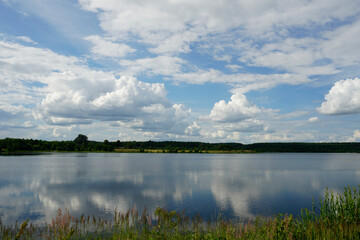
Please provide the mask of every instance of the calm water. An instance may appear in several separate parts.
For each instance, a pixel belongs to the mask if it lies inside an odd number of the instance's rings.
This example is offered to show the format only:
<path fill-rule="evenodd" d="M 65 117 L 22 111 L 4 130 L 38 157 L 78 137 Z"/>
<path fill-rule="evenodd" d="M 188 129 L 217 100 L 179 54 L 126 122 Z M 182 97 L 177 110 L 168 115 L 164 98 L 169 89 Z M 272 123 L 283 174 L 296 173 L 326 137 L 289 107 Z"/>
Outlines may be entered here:
<path fill-rule="evenodd" d="M 306 153 L 296 154 L 290 153 L 276 154 L 154 154 L 99 153 L 66 153 L 60 154 L 21 156 L 0 156 L 0 217 L 4 223 L 12 223 L 17 220 L 22 221 L 28 218 L 37 223 L 50 222 L 55 215 L 58 208 L 68 208 L 73 215 L 95 215 L 111 219 L 115 208 L 121 211 L 125 211 L 134 206 L 141 211 L 145 205 L 153 214 L 156 207 L 160 206 L 176 210 L 185 210 L 190 216 L 198 212 L 203 218 L 212 219 L 216 212 L 221 212 L 223 216 L 233 219 L 244 219 L 258 215 L 269 216 L 278 213 L 291 213 L 297 215 L 301 208 L 311 208 L 312 198 L 316 200 L 323 195 L 326 186 L 337 192 L 342 192 L 345 185 L 356 186 L 360 183 L 360 154 L 310 154 Z"/>

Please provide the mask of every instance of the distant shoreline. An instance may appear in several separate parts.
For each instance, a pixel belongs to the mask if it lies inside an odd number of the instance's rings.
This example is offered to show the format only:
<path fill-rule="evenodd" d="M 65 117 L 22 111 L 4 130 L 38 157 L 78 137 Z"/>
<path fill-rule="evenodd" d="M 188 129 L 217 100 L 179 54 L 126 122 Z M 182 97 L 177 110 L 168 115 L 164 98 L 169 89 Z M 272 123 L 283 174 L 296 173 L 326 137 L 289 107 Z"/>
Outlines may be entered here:
<path fill-rule="evenodd" d="M 0 139 L 0 151 L 2 155 L 14 153 L 15 154 L 28 153 L 65 152 L 102 152 L 135 153 L 198 153 L 221 154 L 236 154 L 259 153 L 348 153 L 360 153 L 360 142 L 316 143 L 308 143 L 298 142 L 286 143 L 282 142 L 274 143 L 254 143 L 250 144 L 234 143 L 215 143 L 193 142 L 169 141 L 111 141 L 106 140 L 102 142 L 87 140 L 87 136 L 81 135 L 85 138 L 80 140 L 78 138 L 73 141 L 49 141 L 29 139 L 22 139 L 12 138 Z"/>

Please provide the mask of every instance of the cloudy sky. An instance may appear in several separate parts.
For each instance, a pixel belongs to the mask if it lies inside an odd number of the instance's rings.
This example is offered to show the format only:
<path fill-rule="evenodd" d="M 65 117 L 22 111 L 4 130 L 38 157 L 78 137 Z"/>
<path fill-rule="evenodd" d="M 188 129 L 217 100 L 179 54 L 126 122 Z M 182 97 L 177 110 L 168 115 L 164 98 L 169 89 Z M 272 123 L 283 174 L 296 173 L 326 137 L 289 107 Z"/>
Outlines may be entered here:
<path fill-rule="evenodd" d="M 80 132 L 93 140 L 176 140 L 218 142 L 240 142 L 244 143 L 282 141 L 360 141 L 360 2 L 356 0 L 229 0 L 218 1 L 200 0 L 77 0 L 0 0 L 0 138 L 13 137 L 53 140 L 73 140 Z"/>

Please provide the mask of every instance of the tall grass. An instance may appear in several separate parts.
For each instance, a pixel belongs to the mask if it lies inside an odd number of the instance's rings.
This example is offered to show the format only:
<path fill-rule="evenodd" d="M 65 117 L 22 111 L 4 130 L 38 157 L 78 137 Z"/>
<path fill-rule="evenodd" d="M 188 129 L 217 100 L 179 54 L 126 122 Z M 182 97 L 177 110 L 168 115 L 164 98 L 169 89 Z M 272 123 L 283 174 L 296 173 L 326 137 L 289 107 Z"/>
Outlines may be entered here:
<path fill-rule="evenodd" d="M 360 185 L 358 188 L 345 187 L 343 194 L 336 194 L 326 188 L 325 196 L 317 204 L 313 203 L 312 210 L 304 209 L 296 218 L 287 214 L 280 214 L 270 218 L 258 217 L 246 223 L 232 222 L 225 219 L 220 216 L 217 221 L 204 223 L 199 215 L 191 218 L 183 212 L 169 211 L 163 208 L 157 208 L 153 217 L 145 210 L 140 214 L 134 207 L 123 214 L 115 210 L 113 220 L 109 221 L 91 216 L 76 218 L 71 215 L 68 210 L 58 210 L 56 217 L 44 227 L 33 226 L 28 220 L 20 225 L 16 224 L 10 226 L 6 226 L 0 222 L 0 239 L 7 239 L 360 239 Z"/>

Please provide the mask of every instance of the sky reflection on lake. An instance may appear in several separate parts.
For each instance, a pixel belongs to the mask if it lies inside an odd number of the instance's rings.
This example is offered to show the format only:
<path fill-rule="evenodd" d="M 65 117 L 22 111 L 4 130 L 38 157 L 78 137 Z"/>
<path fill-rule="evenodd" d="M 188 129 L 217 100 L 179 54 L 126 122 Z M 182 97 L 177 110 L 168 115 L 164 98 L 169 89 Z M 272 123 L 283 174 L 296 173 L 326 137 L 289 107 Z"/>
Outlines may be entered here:
<path fill-rule="evenodd" d="M 15 220 L 22 221 L 28 218 L 37 223 L 50 222 L 55 215 L 58 208 L 68 208 L 73 215 L 95 215 L 111 219 L 116 208 L 120 211 L 125 211 L 135 206 L 141 211 L 145 205 L 152 214 L 157 206 L 178 210 L 186 209 L 186 214 L 193 215 L 197 212 L 204 218 L 209 219 L 214 218 L 216 212 L 221 212 L 223 216 L 233 219 L 253 217 L 257 215 L 270 216 L 274 214 L 287 212 L 297 215 L 301 208 L 311 208 L 312 198 L 316 199 L 323 194 L 326 186 L 340 193 L 346 185 L 355 186 L 360 183 L 360 154 L 247 154 L 146 154 L 102 153 L 66 153 L 61 154 L 20 156 L 0 156 L 0 216 L 3 222 L 12 224 Z"/>

